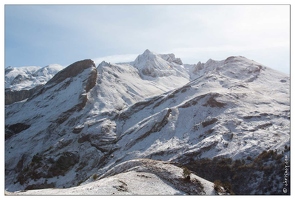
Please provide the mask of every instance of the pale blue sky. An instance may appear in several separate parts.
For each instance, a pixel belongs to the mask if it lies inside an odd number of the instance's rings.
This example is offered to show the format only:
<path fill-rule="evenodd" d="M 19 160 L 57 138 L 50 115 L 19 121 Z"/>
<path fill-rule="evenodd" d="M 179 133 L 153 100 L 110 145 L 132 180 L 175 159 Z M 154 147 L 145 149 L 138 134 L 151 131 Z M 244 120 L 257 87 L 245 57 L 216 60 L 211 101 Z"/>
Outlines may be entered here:
<path fill-rule="evenodd" d="M 5 67 L 11 66 L 15 67 L 32 65 L 41 66 L 57 63 L 65 66 L 82 59 L 90 58 L 98 62 L 105 58 L 108 62 L 113 62 L 133 60 L 146 49 L 159 53 L 173 53 L 182 59 L 184 63 L 190 63 L 205 62 L 209 59 L 221 60 L 233 55 L 241 55 L 288 74 L 290 70 L 290 5 L 284 5 L 55 5 L 5 5 Z"/>

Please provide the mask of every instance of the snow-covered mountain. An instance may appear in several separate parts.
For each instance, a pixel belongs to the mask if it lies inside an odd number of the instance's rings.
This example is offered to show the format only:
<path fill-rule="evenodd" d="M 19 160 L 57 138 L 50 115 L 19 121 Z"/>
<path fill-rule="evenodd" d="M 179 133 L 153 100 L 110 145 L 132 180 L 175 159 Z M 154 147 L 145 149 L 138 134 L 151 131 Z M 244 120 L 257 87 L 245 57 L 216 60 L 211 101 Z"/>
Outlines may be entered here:
<path fill-rule="evenodd" d="M 6 90 L 8 88 L 14 91 L 15 90 L 19 90 L 30 89 L 37 86 L 38 85 L 43 85 L 48 81 L 59 71 L 64 68 L 63 66 L 56 64 L 52 64 L 44 67 L 31 66 L 25 67 L 11 67 L 5 68 L 5 86 Z"/>
<path fill-rule="evenodd" d="M 52 64 L 44 67 L 31 66 L 25 67 L 11 67 L 5 68 L 5 104 L 9 104 L 29 98 L 32 94 L 36 92 L 39 88 L 52 78 L 57 72 L 64 68 L 63 66 L 56 64 Z"/>
<path fill-rule="evenodd" d="M 160 72 L 161 76 L 155 77 L 150 77 L 144 76 L 140 69 L 136 67 L 137 65 L 131 63 L 119 64 L 114 64 L 103 62 L 97 66 L 98 74 L 98 81 L 97 85 L 89 95 L 89 98 L 93 105 L 92 112 L 99 113 L 116 109 L 117 110 L 121 110 L 132 104 L 149 97 L 155 96 L 179 87 L 189 82 L 189 76 L 180 76 L 176 73 L 172 74 L 167 74 L 165 75 Z M 159 56 L 147 50 L 142 55 L 137 56 L 135 63 L 142 57 L 146 55 L 147 59 L 140 59 L 142 66 L 144 62 L 148 63 L 152 62 L 150 57 L 160 60 Z M 181 67 L 181 65 L 173 64 L 176 66 Z M 169 63 L 167 60 L 165 63 Z"/>
<path fill-rule="evenodd" d="M 183 65 L 182 61 L 171 54 L 157 54 L 147 50 L 143 54 L 138 56 L 134 62 L 122 64 L 101 63 L 97 66 L 90 60 L 79 61 L 60 71 L 26 101 L 16 102 L 5 107 L 5 178 L 6 190 L 11 191 L 29 189 L 73 187 L 82 184 L 79 188 L 94 187 L 90 184 L 100 184 L 104 181 L 116 185 L 114 175 L 122 178 L 123 182 L 127 183 L 126 176 L 127 171 L 132 176 L 138 176 L 138 171 L 132 169 L 111 174 L 109 171 L 137 159 L 147 158 L 153 160 L 160 160 L 189 166 L 204 159 L 231 158 L 235 160 L 248 159 L 254 160 L 266 151 L 284 152 L 289 157 L 288 147 L 290 143 L 290 95 L 289 90 L 290 80 L 288 76 L 241 56 L 228 58 L 221 61 L 212 60 L 194 65 Z M 255 186 L 264 180 L 264 172 L 259 172 L 255 179 L 251 179 L 245 190 L 237 189 L 238 193 L 245 191 L 254 191 Z M 176 188 L 173 179 L 164 179 L 168 194 L 191 193 Z M 254 193 L 261 194 L 275 193 L 275 189 L 282 188 L 284 176 L 281 181 L 265 191 L 258 189 Z M 143 194 L 145 191 L 138 191 L 130 186 L 130 194 Z M 109 194 L 113 191 L 105 189 L 96 194 Z M 95 183 L 91 177 L 95 176 L 99 177 Z M 279 157 L 279 161 L 284 163 L 284 157 Z M 44 194 L 49 194 L 51 190 L 46 190 Z M 160 177 L 155 182 L 164 180 Z M 104 179 L 111 175 L 112 179 Z M 166 194 L 160 190 L 158 194 Z M 68 192 L 75 190 L 70 188 Z"/>
<path fill-rule="evenodd" d="M 139 70 L 142 77 L 148 78 L 153 77 L 153 78 L 172 75 L 175 75 L 179 77 L 183 77 L 188 78 L 188 75 L 185 70 L 182 64 L 182 62 L 180 58 L 175 58 L 175 54 L 156 54 L 147 49 L 143 54 L 138 56 L 134 62 L 133 65 Z"/>

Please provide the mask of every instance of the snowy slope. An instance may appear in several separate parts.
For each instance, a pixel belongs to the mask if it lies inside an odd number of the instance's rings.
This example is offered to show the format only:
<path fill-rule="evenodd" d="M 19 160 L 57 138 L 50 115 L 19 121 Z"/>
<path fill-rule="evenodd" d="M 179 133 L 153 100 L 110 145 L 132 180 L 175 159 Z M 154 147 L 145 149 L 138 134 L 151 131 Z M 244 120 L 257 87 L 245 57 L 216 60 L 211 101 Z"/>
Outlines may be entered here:
<path fill-rule="evenodd" d="M 236 159 L 249 156 L 257 155 L 265 149 L 282 149 L 289 142 L 290 136 L 289 77 L 241 57 L 232 57 L 211 68 L 211 73 L 206 73 L 201 77 L 176 90 L 161 96 L 134 105 L 121 112 L 118 118 L 122 121 L 117 121 L 117 131 L 122 134 L 118 143 L 123 148 L 117 152 L 118 159 L 130 159 L 130 157 L 147 157 L 157 159 L 173 160 L 193 156 L 202 157 L 229 156 Z"/>
<path fill-rule="evenodd" d="M 115 64 L 103 62 L 97 66 L 99 80 L 94 90 L 90 93 L 89 98 L 93 103 L 94 107 L 91 112 L 95 113 L 104 112 L 112 110 L 121 110 L 126 107 L 137 102 L 146 98 L 158 95 L 176 88 L 180 87 L 185 84 L 189 81 L 188 77 L 178 77 L 175 75 L 171 75 L 154 79 L 145 80 L 141 78 L 140 73 L 137 68 L 129 64 Z"/>
<path fill-rule="evenodd" d="M 18 102 L 6 107 L 5 160 L 6 175 L 5 186 L 8 191 L 28 189 L 74 187 L 95 174 L 107 178 L 108 171 L 131 160 L 142 158 L 176 162 L 182 164 L 202 158 L 229 157 L 236 159 L 256 156 L 266 149 L 283 150 L 290 142 L 290 110 L 289 77 L 244 57 L 230 57 L 221 61 L 210 60 L 196 65 L 184 65 L 171 54 L 156 54 L 147 50 L 132 63 L 119 64 L 101 63 L 96 69 L 92 61 L 81 61 L 66 68 L 58 73 L 44 85 L 43 89 L 25 102 Z M 128 173 L 122 170 L 122 174 L 111 174 L 124 177 Z M 149 69 L 153 74 L 145 73 L 145 69 Z M 129 176 L 138 176 L 134 171 Z M 177 191 L 169 188 L 170 193 Z"/>
<path fill-rule="evenodd" d="M 52 64 L 44 67 L 31 66 L 25 67 L 9 67 L 5 69 L 5 88 L 10 88 L 12 91 L 17 90 L 17 91 L 25 89 L 30 89 L 35 87 L 38 85 L 43 85 L 49 80 L 59 71 L 64 68 L 63 66 L 56 64 Z"/>
<path fill-rule="evenodd" d="M 60 138 L 65 134 L 63 128 L 62 123 L 70 117 L 74 113 L 83 109 L 87 101 L 87 97 L 86 93 L 95 85 L 97 73 L 94 63 L 90 60 L 83 60 L 75 63 L 63 70 L 57 73 L 50 81 L 46 83 L 40 91 L 27 101 L 16 103 L 6 107 L 5 142 L 6 151 L 5 153 L 6 165 L 6 170 L 11 176 L 7 174 L 7 181 L 15 179 L 15 175 L 14 171 L 16 166 L 21 168 L 25 166 L 33 156 L 39 153 L 40 151 L 49 150 L 51 146 L 59 147 L 58 141 L 64 141 Z M 22 160 L 16 159 L 16 156 Z"/>
<path fill-rule="evenodd" d="M 171 164 L 170 163 L 145 159 L 140 159 L 138 160 L 132 160 L 121 164 L 109 170 L 104 176 L 94 180 L 94 175 L 87 181 L 79 186 L 63 189 L 52 189 L 32 190 L 21 192 L 10 193 L 9 195 L 182 195 L 186 194 L 195 195 L 213 195 L 217 194 L 214 188 L 214 184 L 199 177 L 194 174 L 190 174 L 190 181 L 185 180 L 182 174 L 184 170 Z"/>

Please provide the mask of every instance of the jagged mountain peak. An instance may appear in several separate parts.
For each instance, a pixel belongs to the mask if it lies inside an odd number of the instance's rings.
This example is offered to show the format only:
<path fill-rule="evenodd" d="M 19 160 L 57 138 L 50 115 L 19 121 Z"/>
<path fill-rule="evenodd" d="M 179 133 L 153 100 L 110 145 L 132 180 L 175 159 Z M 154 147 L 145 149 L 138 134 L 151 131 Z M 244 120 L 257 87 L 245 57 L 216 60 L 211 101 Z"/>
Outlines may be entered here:
<path fill-rule="evenodd" d="M 105 61 L 103 61 L 99 64 L 98 64 L 97 68 L 101 68 L 105 66 L 110 66 L 110 63 Z"/>
<path fill-rule="evenodd" d="M 149 54 L 155 55 L 155 53 L 154 53 L 148 49 L 146 49 L 143 54 L 144 55 L 151 55 Z"/>
<path fill-rule="evenodd" d="M 156 77 L 160 77 L 173 75 L 182 76 L 182 77 L 187 76 L 183 74 L 185 74 L 185 70 L 182 66 L 182 62 L 179 58 L 175 58 L 175 54 L 158 54 L 154 53 L 147 49 L 144 53 L 138 56 L 133 63 L 134 66 L 140 71 L 141 75 L 154 78 Z"/>
<path fill-rule="evenodd" d="M 155 58 L 157 56 L 163 59 L 168 62 L 174 62 L 180 65 L 182 65 L 182 62 L 180 58 L 176 58 L 174 53 L 163 54 L 159 54 L 149 50 L 150 49 L 146 49 L 143 54 L 140 55 L 151 58 Z"/>
<path fill-rule="evenodd" d="M 183 64 L 180 58 L 176 58 L 175 56 L 176 55 L 172 53 L 164 54 L 159 54 L 149 50 L 150 49 L 146 49 L 143 53 L 144 54 L 142 54 L 137 57 L 141 57 L 142 60 L 144 58 L 152 60 L 153 59 L 158 59 L 160 58 L 170 63 L 174 62 L 175 63 L 179 65 L 182 65 Z"/>
<path fill-rule="evenodd" d="M 157 54 L 153 52 L 151 52 L 151 51 L 147 49 L 148 50 L 145 50 L 142 54 L 138 55 L 134 62 L 144 62 L 144 61 L 157 59 Z"/>
<path fill-rule="evenodd" d="M 179 65 L 183 65 L 183 63 L 181 59 L 180 58 L 176 58 L 175 55 L 176 54 L 170 53 L 168 54 L 159 54 L 160 57 L 165 60 L 171 63 L 172 62 L 173 62 Z"/>

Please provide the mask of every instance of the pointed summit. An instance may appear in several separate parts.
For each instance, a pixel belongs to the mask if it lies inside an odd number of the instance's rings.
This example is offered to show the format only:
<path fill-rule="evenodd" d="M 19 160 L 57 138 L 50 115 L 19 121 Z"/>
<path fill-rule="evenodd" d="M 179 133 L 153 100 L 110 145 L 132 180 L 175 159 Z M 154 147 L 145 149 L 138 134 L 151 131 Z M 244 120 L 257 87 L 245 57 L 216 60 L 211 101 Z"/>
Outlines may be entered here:
<path fill-rule="evenodd" d="M 148 49 L 146 49 L 143 54 L 145 55 L 150 54 L 154 54 Z"/>
<path fill-rule="evenodd" d="M 134 66 L 139 70 L 142 75 L 147 76 L 154 77 L 158 77 L 174 75 L 178 74 L 181 71 L 180 66 L 181 64 L 182 66 L 182 62 L 179 58 L 175 58 L 175 54 L 157 54 L 153 52 L 148 49 L 146 49 L 143 54 L 139 55 L 134 62 Z"/>
<path fill-rule="evenodd" d="M 159 55 L 158 54 L 153 52 L 148 49 L 147 49 L 143 52 L 144 53 L 138 56 L 139 58 L 140 56 L 143 61 L 148 60 L 152 60 L 157 58 L 155 57 Z"/>
<path fill-rule="evenodd" d="M 105 61 L 102 61 L 98 66 L 97 68 L 102 68 L 104 66 L 110 66 L 110 63 Z"/>

